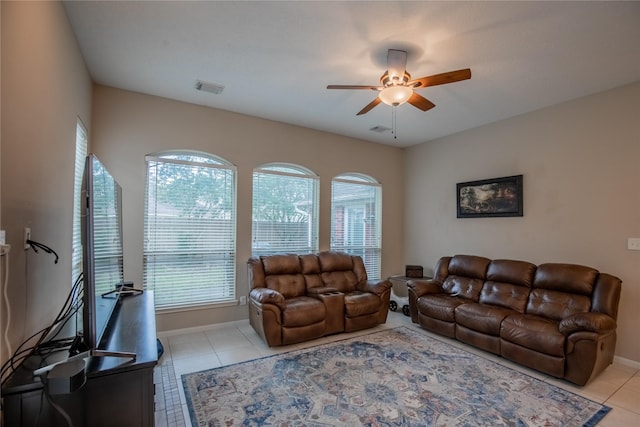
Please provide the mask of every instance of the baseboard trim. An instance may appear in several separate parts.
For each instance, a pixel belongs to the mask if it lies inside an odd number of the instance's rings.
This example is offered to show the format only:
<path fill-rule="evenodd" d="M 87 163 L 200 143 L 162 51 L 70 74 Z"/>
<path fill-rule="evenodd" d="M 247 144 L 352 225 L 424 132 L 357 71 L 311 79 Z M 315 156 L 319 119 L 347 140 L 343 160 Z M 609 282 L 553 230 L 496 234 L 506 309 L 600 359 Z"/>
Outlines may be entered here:
<path fill-rule="evenodd" d="M 629 359 L 623 358 L 618 356 L 614 356 L 614 362 L 630 367 L 635 369 L 639 369 L 640 371 L 640 362 Z"/>
<path fill-rule="evenodd" d="M 222 328 L 224 327 L 248 325 L 250 321 L 247 319 L 240 320 L 232 321 L 227 322 L 212 324 L 198 326 L 179 329 L 169 330 L 156 332 L 159 338 L 183 334 L 194 333 Z"/>

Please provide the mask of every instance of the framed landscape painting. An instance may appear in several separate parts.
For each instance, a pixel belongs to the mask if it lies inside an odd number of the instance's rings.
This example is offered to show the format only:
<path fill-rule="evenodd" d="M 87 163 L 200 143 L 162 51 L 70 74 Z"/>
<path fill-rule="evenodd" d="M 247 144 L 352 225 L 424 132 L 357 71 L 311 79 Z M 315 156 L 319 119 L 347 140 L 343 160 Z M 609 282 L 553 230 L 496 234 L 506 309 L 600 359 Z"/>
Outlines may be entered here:
<path fill-rule="evenodd" d="M 457 183 L 457 218 L 498 217 L 514 217 L 523 216 L 523 175 L 517 175 L 506 177 L 498 178 L 467 182 Z"/>

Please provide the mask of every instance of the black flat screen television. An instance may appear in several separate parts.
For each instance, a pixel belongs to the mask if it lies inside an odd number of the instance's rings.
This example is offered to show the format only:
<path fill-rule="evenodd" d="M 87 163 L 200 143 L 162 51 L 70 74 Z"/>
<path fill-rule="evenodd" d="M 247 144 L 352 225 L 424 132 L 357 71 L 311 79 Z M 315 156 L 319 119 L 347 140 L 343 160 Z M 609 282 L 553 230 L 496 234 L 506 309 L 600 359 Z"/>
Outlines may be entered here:
<path fill-rule="evenodd" d="M 33 376 L 43 376 L 57 365 L 81 358 L 96 356 L 101 357 L 112 356 L 136 360 L 136 353 L 122 351 L 104 350 L 104 334 L 108 329 L 113 313 L 117 308 L 122 295 L 134 295 L 142 291 L 130 289 L 124 286 L 123 275 L 122 212 L 122 191 L 120 186 L 94 154 L 90 154 L 86 158 L 81 194 L 81 237 L 83 253 L 83 288 L 82 333 L 77 336 L 69 351 L 69 358 L 38 369 L 33 372 Z"/>
<path fill-rule="evenodd" d="M 87 350 L 98 349 L 111 317 L 119 302 L 120 293 L 114 292 L 116 286 L 123 283 L 122 206 L 122 191 L 120 186 L 94 154 L 89 154 L 86 159 L 82 190 L 82 199 L 84 203 L 82 215 L 83 277 L 83 342 Z"/>

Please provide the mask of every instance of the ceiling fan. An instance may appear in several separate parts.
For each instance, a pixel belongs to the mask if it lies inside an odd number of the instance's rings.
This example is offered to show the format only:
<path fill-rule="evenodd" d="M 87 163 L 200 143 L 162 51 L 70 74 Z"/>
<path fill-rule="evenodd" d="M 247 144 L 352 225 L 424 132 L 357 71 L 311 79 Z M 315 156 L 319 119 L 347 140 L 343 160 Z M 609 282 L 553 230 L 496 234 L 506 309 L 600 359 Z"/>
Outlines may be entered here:
<path fill-rule="evenodd" d="M 436 106 L 432 102 L 415 92 L 414 90 L 432 86 L 451 83 L 471 78 L 471 69 L 464 69 L 433 75 L 412 80 L 410 74 L 406 71 L 407 55 L 406 51 L 389 48 L 387 58 L 388 70 L 381 76 L 380 81 L 381 86 L 353 85 L 328 85 L 326 89 L 365 89 L 379 91 L 379 95 L 356 115 L 361 115 L 367 113 L 381 102 L 391 106 L 403 105 L 405 101 L 424 112 Z"/>

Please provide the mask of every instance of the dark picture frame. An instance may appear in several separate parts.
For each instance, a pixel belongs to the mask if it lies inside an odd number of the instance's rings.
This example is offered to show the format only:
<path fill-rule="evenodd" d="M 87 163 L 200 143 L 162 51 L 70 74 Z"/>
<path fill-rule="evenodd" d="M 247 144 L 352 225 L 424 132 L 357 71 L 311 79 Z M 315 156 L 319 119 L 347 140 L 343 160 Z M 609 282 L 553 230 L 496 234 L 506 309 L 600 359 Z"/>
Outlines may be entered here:
<path fill-rule="evenodd" d="M 502 217 L 523 217 L 523 175 L 512 176 L 458 183 L 457 186 L 457 218 Z"/>

